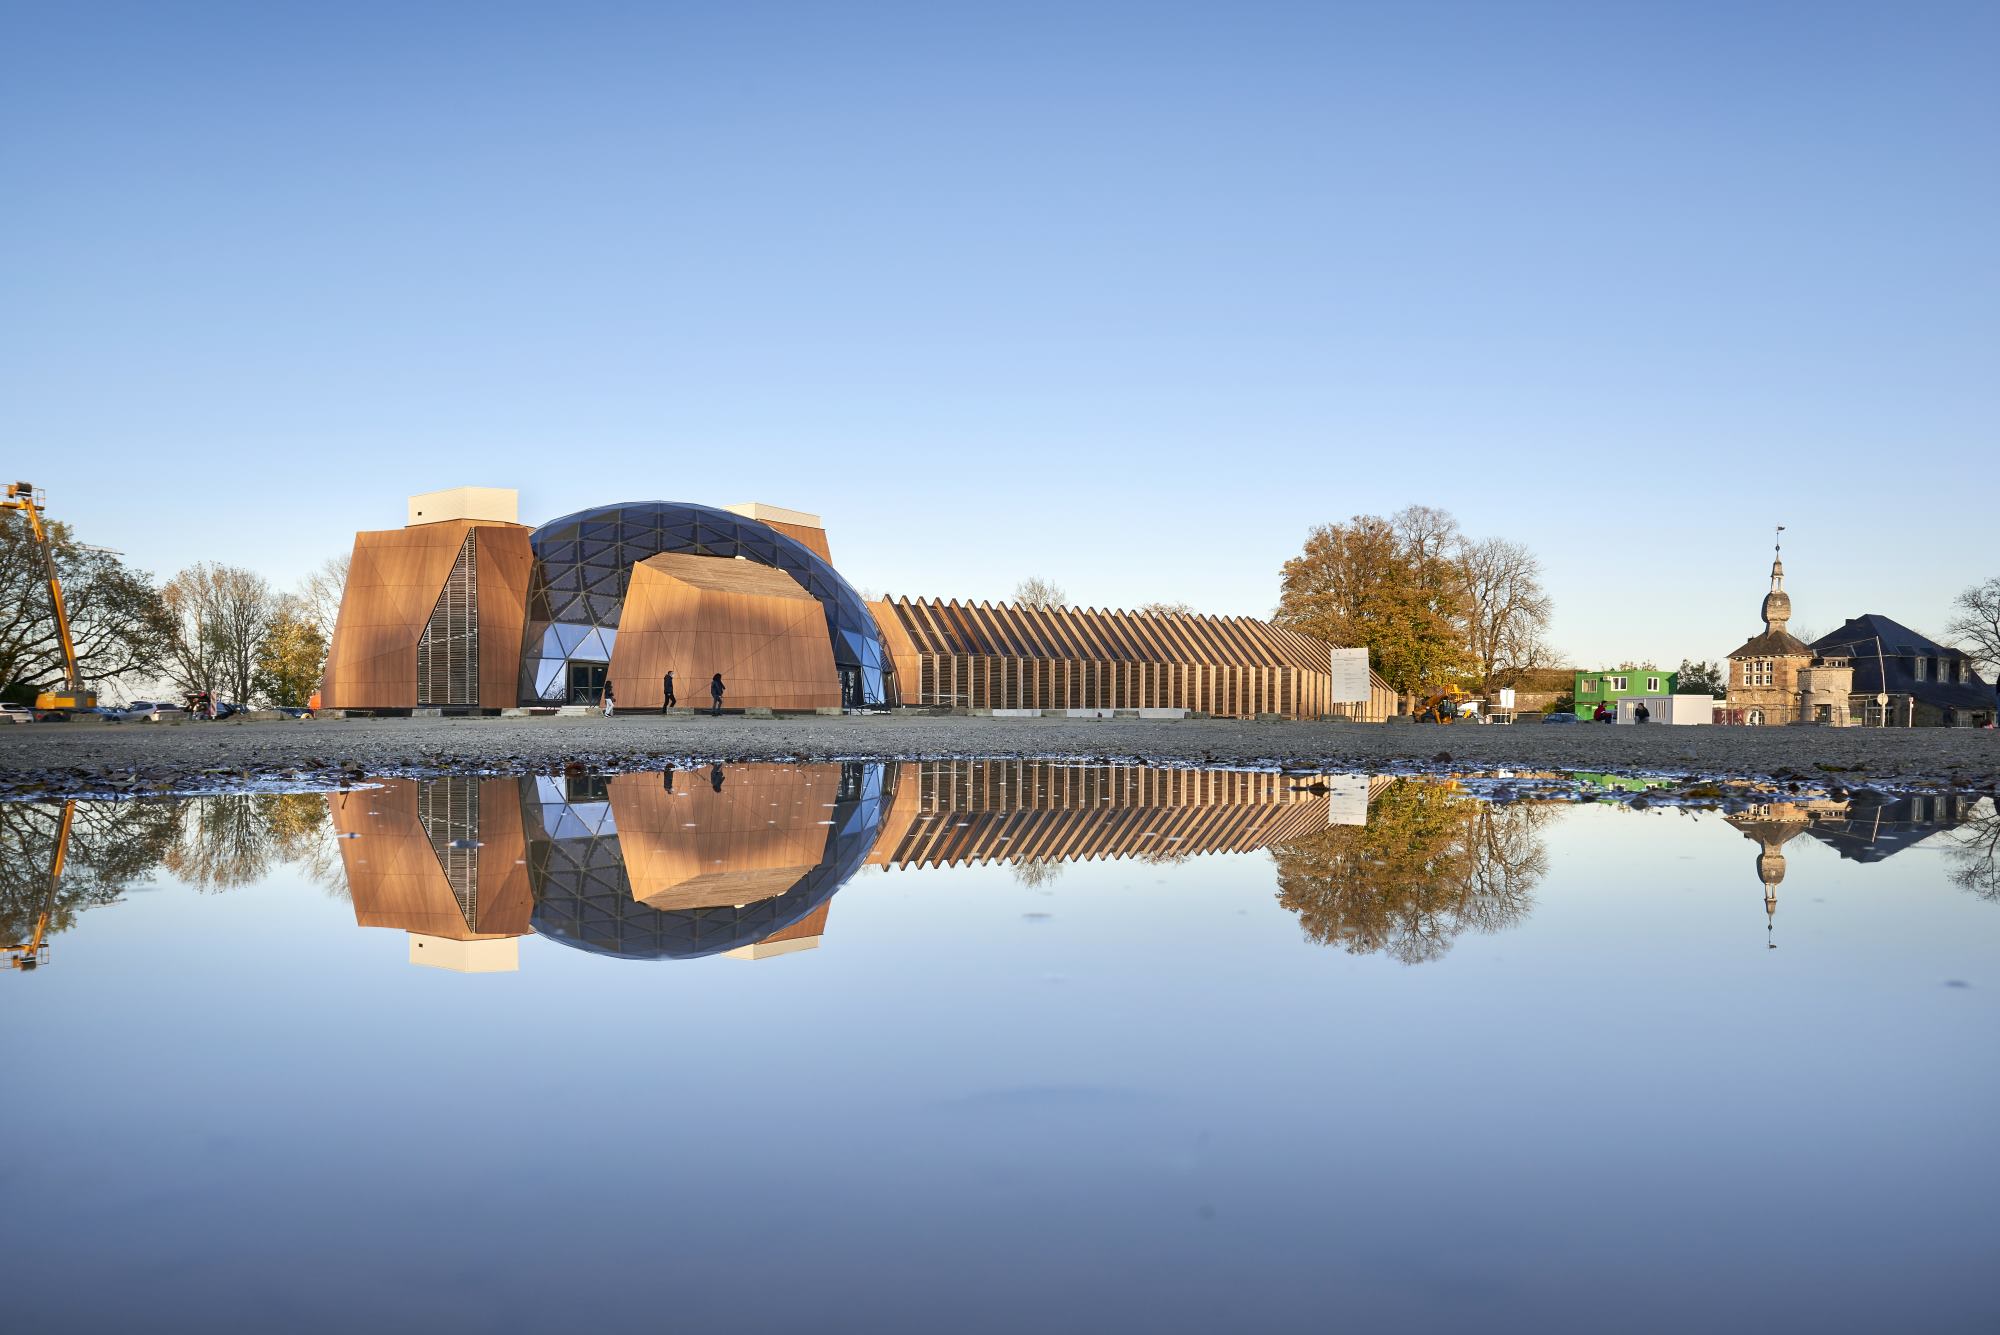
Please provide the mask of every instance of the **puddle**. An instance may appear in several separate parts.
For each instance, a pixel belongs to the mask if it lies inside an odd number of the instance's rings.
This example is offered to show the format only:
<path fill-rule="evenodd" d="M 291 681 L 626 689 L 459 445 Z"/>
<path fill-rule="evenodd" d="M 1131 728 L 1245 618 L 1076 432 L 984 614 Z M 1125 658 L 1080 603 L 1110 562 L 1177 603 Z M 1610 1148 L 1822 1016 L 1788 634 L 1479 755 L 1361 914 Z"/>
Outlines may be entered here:
<path fill-rule="evenodd" d="M 143 1327 L 168 1310 L 247 1325 L 273 1283 L 327 1329 L 436 1318 L 482 1330 L 675 1324 L 692 1329 L 797 1328 L 1063 1328 L 1094 1311 L 1143 1330 L 1372 1328 L 1592 1329 L 1887 1328 L 1906 1318 L 1911 1284 L 1936 1328 L 1977 1325 L 2000 1188 L 1987 1127 L 2000 1087 L 1986 1051 L 2000 1008 L 2000 816 L 1986 797 L 1734 785 L 1692 801 L 1674 783 L 1612 776 L 1372 777 L 1022 761 L 725 765 L 618 775 L 382 779 L 342 791 L 0 805 L 0 930 L 23 972 L 0 980 L 0 1046 L 16 1075 L 0 1104 L 15 1156 L 9 1258 L 75 1327 Z M 570 1284 L 616 1252 L 659 1284 Z"/>

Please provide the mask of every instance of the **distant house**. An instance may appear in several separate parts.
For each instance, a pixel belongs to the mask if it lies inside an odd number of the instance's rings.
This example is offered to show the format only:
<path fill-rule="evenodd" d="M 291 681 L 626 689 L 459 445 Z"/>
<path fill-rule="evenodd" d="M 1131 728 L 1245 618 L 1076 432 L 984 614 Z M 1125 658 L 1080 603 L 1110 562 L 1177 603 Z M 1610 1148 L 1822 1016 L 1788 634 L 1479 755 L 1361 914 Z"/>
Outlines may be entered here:
<path fill-rule="evenodd" d="M 1864 613 L 1812 643 L 1813 652 L 1824 656 L 1841 655 L 1849 660 L 1853 673 L 1850 713 L 1855 720 L 1870 725 L 1911 726 L 1982 727 L 1994 721 L 1996 704 L 1994 688 L 1982 680 L 1969 656 L 1960 650 L 1944 646 L 1885 616 Z M 1886 708 L 1879 698 L 1887 695 Z"/>
<path fill-rule="evenodd" d="M 1574 711 L 1579 718 L 1591 718 L 1598 704 L 1615 709 L 1618 700 L 1628 696 L 1657 696 L 1674 694 L 1679 674 L 1652 667 L 1641 667 L 1596 671 L 1576 671 L 1573 682 Z"/>

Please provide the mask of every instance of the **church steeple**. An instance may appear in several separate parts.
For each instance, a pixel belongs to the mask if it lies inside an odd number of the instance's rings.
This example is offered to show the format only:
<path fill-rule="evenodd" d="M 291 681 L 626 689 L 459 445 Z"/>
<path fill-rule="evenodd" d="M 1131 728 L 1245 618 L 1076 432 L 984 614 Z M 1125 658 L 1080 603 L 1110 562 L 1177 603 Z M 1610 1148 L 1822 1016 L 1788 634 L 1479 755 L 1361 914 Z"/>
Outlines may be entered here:
<path fill-rule="evenodd" d="M 1791 613 L 1791 601 L 1783 586 L 1784 570 L 1781 562 L 1781 538 L 1774 542 L 1774 558 L 1771 569 L 1771 585 L 1762 605 L 1761 614 L 1765 624 L 1766 633 L 1786 633 Z M 1781 536 L 1785 526 L 1779 524 L 1775 530 Z"/>
<path fill-rule="evenodd" d="M 1767 918 L 1767 948 L 1775 950 L 1775 942 L 1773 934 L 1778 888 L 1785 875 L 1785 860 L 1782 851 L 1782 840 L 1766 843 L 1757 860 L 1759 878 L 1764 890 L 1764 899 Z"/>

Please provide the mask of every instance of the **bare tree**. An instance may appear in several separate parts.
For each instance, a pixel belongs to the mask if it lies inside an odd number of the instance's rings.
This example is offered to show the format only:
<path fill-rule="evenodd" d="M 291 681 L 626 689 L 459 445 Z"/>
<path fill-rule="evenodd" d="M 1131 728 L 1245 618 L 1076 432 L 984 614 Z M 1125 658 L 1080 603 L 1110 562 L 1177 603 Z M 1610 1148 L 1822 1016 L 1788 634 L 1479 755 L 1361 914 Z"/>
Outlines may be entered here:
<path fill-rule="evenodd" d="M 1398 512 L 1390 521 L 1399 540 L 1410 561 L 1421 571 L 1434 574 L 1451 564 L 1457 550 L 1466 543 L 1458 522 L 1450 513 L 1437 507 L 1413 504 Z"/>
<path fill-rule="evenodd" d="M 295 595 L 307 618 L 326 641 L 331 639 L 348 576 L 351 558 L 345 554 L 329 558 L 305 577 Z"/>
<path fill-rule="evenodd" d="M 171 680 L 183 691 L 219 690 L 230 699 L 247 702 L 251 695 L 258 655 L 278 602 L 267 581 L 252 571 L 203 562 L 180 572 L 161 592 L 173 625 L 166 671 Z"/>
<path fill-rule="evenodd" d="M 1954 601 L 1954 608 L 1958 614 L 1946 628 L 1946 636 L 1966 649 L 1987 673 L 1989 680 L 2000 674 L 2000 577 L 1995 577 L 1961 592 Z"/>
<path fill-rule="evenodd" d="M 1038 577 L 1028 577 L 1016 585 L 1013 601 L 1020 606 L 1038 609 L 1054 609 L 1062 607 L 1067 603 L 1064 589 L 1052 582 Z"/>
<path fill-rule="evenodd" d="M 1463 543 L 1458 557 L 1465 581 L 1467 646 L 1483 687 L 1489 688 L 1499 673 L 1539 666 L 1547 647 L 1547 627 L 1552 605 L 1540 582 L 1539 560 L 1524 545 L 1497 538 Z"/>
<path fill-rule="evenodd" d="M 1156 601 L 1144 604 L 1138 610 L 1142 615 L 1159 616 L 1188 616 L 1197 615 L 1196 609 L 1184 602 L 1174 601 Z"/>
<path fill-rule="evenodd" d="M 1059 859 L 1047 858 L 1023 859 L 1011 865 L 1009 871 L 1016 882 L 1028 888 L 1040 888 L 1051 884 L 1059 878 L 1065 869 L 1065 864 Z"/>

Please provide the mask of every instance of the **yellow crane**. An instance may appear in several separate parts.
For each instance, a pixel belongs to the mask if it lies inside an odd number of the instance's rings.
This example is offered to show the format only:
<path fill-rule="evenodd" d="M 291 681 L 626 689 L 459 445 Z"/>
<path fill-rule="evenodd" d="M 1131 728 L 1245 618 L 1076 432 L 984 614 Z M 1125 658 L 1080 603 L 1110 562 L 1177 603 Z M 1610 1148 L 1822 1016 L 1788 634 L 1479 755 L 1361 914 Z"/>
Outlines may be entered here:
<path fill-rule="evenodd" d="M 69 799 L 64 802 L 42 908 L 29 941 L 0 946 L 0 956 L 4 956 L 5 967 L 10 970 L 32 971 L 47 960 L 45 940 L 56 899 L 74 816 L 75 800 Z"/>
<path fill-rule="evenodd" d="M 42 503 L 34 486 L 26 481 L 7 484 L 5 501 L 0 501 L 0 508 L 22 511 L 27 517 L 34 539 L 40 548 L 46 568 L 46 578 L 52 601 L 55 623 L 65 666 L 67 690 L 41 692 L 34 703 L 37 711 L 54 710 L 63 711 L 94 708 L 97 702 L 96 693 L 85 685 L 80 674 L 51 539 L 42 519 Z"/>
<path fill-rule="evenodd" d="M 1463 721 L 1480 721 L 1477 703 L 1462 688 L 1451 686 L 1430 694 L 1412 716 L 1419 722 L 1431 722 L 1439 724 L 1450 724 Z"/>

